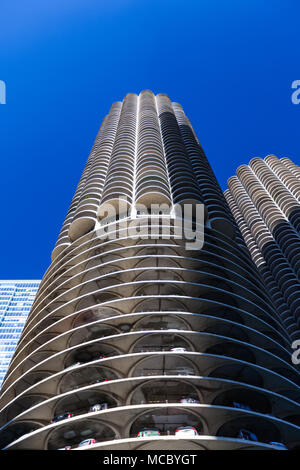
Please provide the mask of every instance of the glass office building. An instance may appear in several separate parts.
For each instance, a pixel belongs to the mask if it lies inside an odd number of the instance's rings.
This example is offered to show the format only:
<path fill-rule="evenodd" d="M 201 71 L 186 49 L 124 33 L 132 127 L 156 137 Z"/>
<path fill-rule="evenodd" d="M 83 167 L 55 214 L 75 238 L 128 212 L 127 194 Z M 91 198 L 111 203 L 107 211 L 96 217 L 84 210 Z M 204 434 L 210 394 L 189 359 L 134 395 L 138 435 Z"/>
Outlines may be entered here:
<path fill-rule="evenodd" d="M 15 350 L 32 304 L 36 295 L 40 282 L 39 280 L 0 280 L 0 388 L 1 386 L 9 365 L 12 356 Z"/>

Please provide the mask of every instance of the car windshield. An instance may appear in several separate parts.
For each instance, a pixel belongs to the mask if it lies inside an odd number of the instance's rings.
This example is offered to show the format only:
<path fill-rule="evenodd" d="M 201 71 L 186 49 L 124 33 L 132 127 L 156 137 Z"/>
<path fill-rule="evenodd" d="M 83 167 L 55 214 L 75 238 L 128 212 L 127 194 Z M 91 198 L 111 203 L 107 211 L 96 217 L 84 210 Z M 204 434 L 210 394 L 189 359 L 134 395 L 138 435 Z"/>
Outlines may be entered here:
<path fill-rule="evenodd" d="M 195 432 L 195 429 L 193 428 L 186 428 L 182 429 L 178 429 L 177 432 L 191 432 L 191 431 Z"/>
<path fill-rule="evenodd" d="M 80 446 L 88 445 L 91 441 L 92 440 L 84 440 L 86 441 L 82 441 L 79 445 Z"/>
<path fill-rule="evenodd" d="M 155 430 L 143 430 L 142 432 L 141 430 L 139 434 L 142 435 L 149 436 L 154 435 L 158 435 L 159 433 L 159 431 Z"/>
<path fill-rule="evenodd" d="M 58 415 L 53 418 L 53 420 L 60 420 L 68 417 L 69 414 L 67 413 L 59 415 Z"/>

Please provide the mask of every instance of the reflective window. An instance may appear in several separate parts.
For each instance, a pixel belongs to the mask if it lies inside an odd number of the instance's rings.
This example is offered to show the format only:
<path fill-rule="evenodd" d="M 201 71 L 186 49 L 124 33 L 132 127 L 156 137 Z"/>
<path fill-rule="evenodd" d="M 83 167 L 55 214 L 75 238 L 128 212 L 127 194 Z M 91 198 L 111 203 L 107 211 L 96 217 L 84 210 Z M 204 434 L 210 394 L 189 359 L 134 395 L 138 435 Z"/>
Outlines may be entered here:
<path fill-rule="evenodd" d="M 40 281 L 0 281 L 0 388 L 1 386 L 7 371 L 10 362 L 29 313 L 39 287 Z"/>

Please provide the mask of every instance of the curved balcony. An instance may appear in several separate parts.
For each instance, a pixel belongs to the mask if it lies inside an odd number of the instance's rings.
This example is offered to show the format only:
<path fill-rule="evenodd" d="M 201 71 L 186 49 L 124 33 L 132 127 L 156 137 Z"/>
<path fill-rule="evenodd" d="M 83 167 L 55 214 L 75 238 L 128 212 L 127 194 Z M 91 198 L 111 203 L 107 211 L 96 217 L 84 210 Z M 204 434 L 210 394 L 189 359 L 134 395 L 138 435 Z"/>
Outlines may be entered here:
<path fill-rule="evenodd" d="M 22 423 L 20 421 L 16 440 L 5 448 L 17 450 L 26 448 L 26 441 L 30 440 L 32 449 L 41 448 L 49 450 L 54 450 L 69 445 L 76 447 L 84 438 L 92 438 L 101 443 L 109 442 L 115 439 L 136 437 L 141 430 L 151 426 L 157 429 L 162 436 L 175 436 L 176 430 L 184 426 L 189 426 L 196 430 L 196 436 L 214 436 L 233 439 L 240 439 L 241 430 L 248 429 L 256 436 L 258 442 L 268 445 L 272 442 L 287 442 L 292 438 L 299 440 L 300 434 L 300 428 L 285 421 L 255 412 L 239 409 L 213 405 L 198 404 L 188 407 L 184 404 L 158 404 L 154 405 L 140 405 L 111 408 L 92 413 L 88 413 L 73 417 L 65 422 L 61 422 L 35 429 L 29 433 L 27 428 L 22 438 L 18 437 Z M 229 421 L 223 425 L 225 415 Z M 208 418 L 212 416 L 213 422 Z M 160 441 L 160 436 L 155 439 Z"/>

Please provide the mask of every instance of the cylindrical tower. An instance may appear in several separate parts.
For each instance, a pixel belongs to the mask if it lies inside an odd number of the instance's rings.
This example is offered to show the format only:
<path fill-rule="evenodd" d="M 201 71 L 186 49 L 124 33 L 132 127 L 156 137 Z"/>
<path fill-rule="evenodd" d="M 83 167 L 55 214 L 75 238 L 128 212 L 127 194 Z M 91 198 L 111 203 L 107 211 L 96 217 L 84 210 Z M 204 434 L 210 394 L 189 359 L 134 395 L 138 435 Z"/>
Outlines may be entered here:
<path fill-rule="evenodd" d="M 291 361 L 290 332 L 264 285 L 264 281 L 254 263 L 208 162 L 191 126 L 180 105 L 171 102 L 166 95 L 144 91 L 140 95 L 128 94 L 122 102 L 114 104 L 102 124 L 52 255 L 52 262 L 44 277 L 1 390 L 0 405 L 0 444 L 3 449 L 45 449 L 76 448 L 101 450 L 160 449 L 270 449 L 297 446 L 300 438 L 299 372 Z M 192 207 L 189 231 L 180 233 L 176 229 L 183 220 L 179 210 L 185 205 Z M 199 234 L 204 230 L 204 246 L 194 250 L 187 242 L 193 232 Z M 197 219 L 197 206 L 204 204 L 204 220 Z"/>
<path fill-rule="evenodd" d="M 273 155 L 269 155 L 265 159 L 255 158 L 250 161 L 249 166 L 243 165 L 237 169 L 237 176 L 231 177 L 228 181 L 228 189 L 225 194 L 228 203 L 243 234 L 253 259 L 261 273 L 270 294 L 287 330 L 294 339 L 299 338 L 300 296 L 299 298 L 300 284 L 300 206 L 299 202 L 300 184 L 297 178 L 297 166 L 287 159 L 279 159 Z"/>

